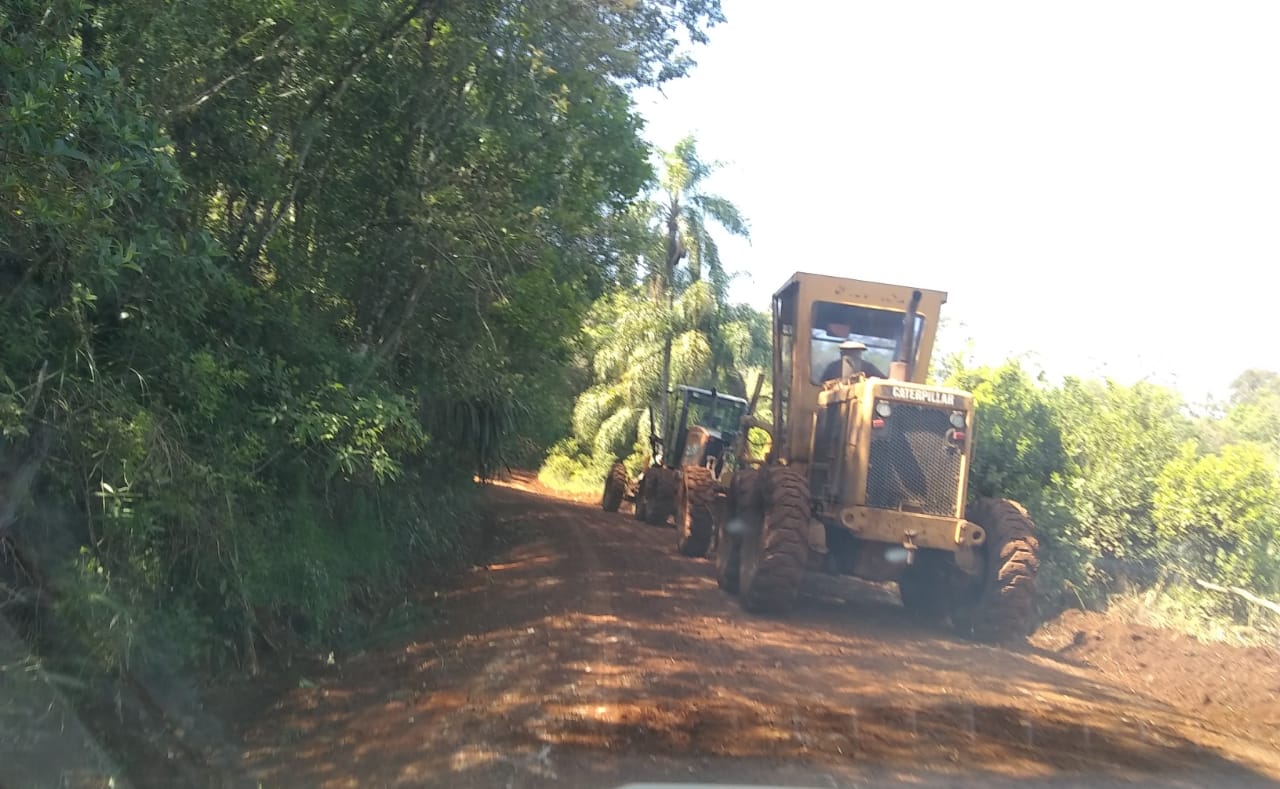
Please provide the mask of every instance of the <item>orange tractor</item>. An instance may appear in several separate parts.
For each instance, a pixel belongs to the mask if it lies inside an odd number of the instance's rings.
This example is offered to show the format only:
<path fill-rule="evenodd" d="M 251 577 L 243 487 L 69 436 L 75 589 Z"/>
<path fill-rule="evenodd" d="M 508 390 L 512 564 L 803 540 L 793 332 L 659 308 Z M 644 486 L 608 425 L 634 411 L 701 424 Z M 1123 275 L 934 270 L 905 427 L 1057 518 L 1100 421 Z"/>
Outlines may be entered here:
<path fill-rule="evenodd" d="M 623 500 L 635 502 L 635 518 L 655 525 L 665 524 L 673 515 L 678 533 L 677 547 L 685 556 L 705 556 L 715 536 L 714 515 L 718 499 L 722 501 L 727 493 L 720 483 L 731 458 L 739 427 L 748 405 L 746 400 L 711 390 L 682 385 L 677 387 L 675 416 L 664 439 L 650 424 L 651 450 L 649 464 L 634 483 L 629 481 L 625 466 L 620 462 L 614 464 L 606 478 L 602 498 L 602 509 L 616 513 Z"/>

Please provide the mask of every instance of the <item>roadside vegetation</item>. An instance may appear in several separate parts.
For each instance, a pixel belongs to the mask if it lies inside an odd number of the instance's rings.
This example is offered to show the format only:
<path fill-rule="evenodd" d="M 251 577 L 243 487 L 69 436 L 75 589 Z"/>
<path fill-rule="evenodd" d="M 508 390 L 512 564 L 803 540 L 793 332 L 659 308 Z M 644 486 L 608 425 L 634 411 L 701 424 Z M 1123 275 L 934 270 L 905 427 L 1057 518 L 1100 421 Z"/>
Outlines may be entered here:
<path fill-rule="evenodd" d="M 1115 382 L 1071 378 L 1053 385 L 1015 360 L 996 367 L 968 367 L 960 356 L 944 363 L 939 380 L 974 392 L 979 403 L 978 448 L 970 486 L 977 495 L 1003 494 L 1024 502 L 1036 520 L 1042 543 L 1041 597 L 1046 616 L 1067 607 L 1102 608 L 1115 601 L 1119 611 L 1154 624 L 1175 626 L 1206 638 L 1233 640 L 1280 637 L 1280 513 L 1280 373 L 1251 369 L 1235 378 L 1228 401 L 1194 408 L 1174 391 L 1144 382 L 1129 387 Z"/>
<path fill-rule="evenodd" d="M 571 423 L 576 381 L 567 374 L 595 300 L 634 280 L 635 249 L 627 232 L 655 174 L 630 92 L 684 76 L 691 51 L 722 18 L 717 0 L 645 0 L 621 4 L 414 1 L 225 3 L 70 0 L 0 4 L 0 513 L 0 605 L 42 659 L 78 676 L 123 676 L 156 665 L 254 672 L 265 656 L 343 644 L 405 583 L 456 561 L 474 539 L 473 482 L 511 463 L 535 464 Z"/>

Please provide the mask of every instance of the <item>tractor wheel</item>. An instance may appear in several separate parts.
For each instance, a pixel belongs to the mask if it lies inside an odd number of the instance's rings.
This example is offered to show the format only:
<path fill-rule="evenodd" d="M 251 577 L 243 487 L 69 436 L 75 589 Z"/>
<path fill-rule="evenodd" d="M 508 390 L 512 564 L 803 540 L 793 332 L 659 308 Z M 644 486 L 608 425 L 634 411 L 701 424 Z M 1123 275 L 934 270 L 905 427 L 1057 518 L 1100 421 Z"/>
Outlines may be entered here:
<path fill-rule="evenodd" d="M 625 495 L 627 480 L 626 470 L 622 463 L 615 463 L 611 468 L 605 482 L 602 500 L 602 509 L 607 512 L 617 512 Z"/>
<path fill-rule="evenodd" d="M 704 557 L 710 547 L 715 526 L 712 510 L 715 480 L 710 470 L 699 466 L 691 466 L 683 469 L 681 473 L 675 518 L 678 532 L 677 547 L 681 554 L 690 557 Z"/>
<path fill-rule="evenodd" d="M 654 525 L 665 525 L 672 514 L 674 509 L 676 491 L 675 486 L 675 478 L 673 470 L 664 467 L 656 466 L 650 469 L 649 473 L 652 477 L 646 502 L 646 509 L 645 522 Z"/>
<path fill-rule="evenodd" d="M 981 641 L 1000 642 L 1018 639 L 1027 636 L 1032 629 L 1035 606 L 1035 584 L 1039 566 L 1038 555 L 1039 547 L 1031 519 L 1019 504 L 1005 499 L 982 498 L 976 501 L 967 509 L 966 518 L 984 528 L 987 538 L 983 547 L 985 566 L 976 585 L 952 611 L 952 619 L 961 633 Z"/>
<path fill-rule="evenodd" d="M 718 536 L 716 548 L 717 582 L 720 588 L 731 594 L 738 594 L 742 538 L 743 530 L 759 530 L 761 522 L 759 499 L 759 472 L 754 469 L 742 469 L 734 473 L 730 482 L 728 498 L 728 517 L 718 525 Z"/>
<path fill-rule="evenodd" d="M 807 530 L 811 514 L 808 486 L 803 474 L 786 467 L 769 467 L 761 476 L 761 488 L 764 517 L 760 528 L 747 528 L 742 537 L 739 580 L 743 606 L 751 612 L 784 612 L 792 606 L 797 596 L 808 560 Z"/>

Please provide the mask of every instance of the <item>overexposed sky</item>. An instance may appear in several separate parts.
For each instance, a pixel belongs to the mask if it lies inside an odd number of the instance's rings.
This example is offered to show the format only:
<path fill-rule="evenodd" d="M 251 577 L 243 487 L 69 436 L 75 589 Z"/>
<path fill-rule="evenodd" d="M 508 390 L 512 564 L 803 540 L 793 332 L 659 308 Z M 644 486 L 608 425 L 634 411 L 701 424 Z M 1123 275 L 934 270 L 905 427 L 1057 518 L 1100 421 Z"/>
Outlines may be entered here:
<path fill-rule="evenodd" d="M 709 188 L 732 199 L 753 223 L 752 244 L 721 241 L 727 269 L 746 271 L 733 296 L 766 309 L 770 293 L 793 271 L 802 270 L 947 290 L 945 344 L 955 347 L 972 338 L 981 362 L 1027 353 L 1049 374 L 1109 375 L 1128 383 L 1144 378 L 1178 386 L 1192 400 L 1223 391 L 1234 376 L 1249 366 L 1279 370 L 1280 274 L 1280 2 L 1096 2 L 884 2 L 723 0 L 728 23 L 714 29 L 691 78 L 638 96 L 651 141 L 664 147 L 693 132 L 705 157 L 727 162 Z"/>

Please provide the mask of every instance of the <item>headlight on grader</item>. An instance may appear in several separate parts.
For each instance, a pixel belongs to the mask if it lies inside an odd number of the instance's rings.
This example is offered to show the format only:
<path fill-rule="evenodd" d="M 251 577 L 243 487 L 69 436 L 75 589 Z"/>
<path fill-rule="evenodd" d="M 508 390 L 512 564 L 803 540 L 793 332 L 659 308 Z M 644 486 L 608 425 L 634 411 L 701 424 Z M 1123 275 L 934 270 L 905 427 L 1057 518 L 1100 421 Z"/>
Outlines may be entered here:
<path fill-rule="evenodd" d="M 953 411 L 950 416 L 950 424 L 957 430 L 963 430 L 967 425 L 966 414 L 962 411 Z"/>

